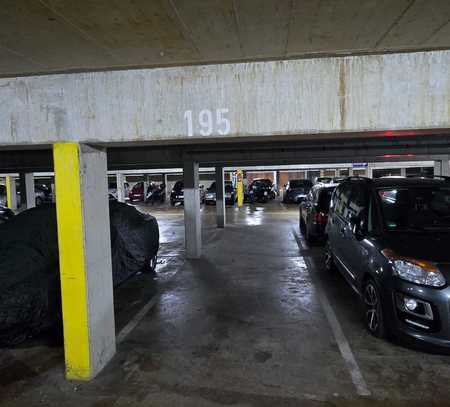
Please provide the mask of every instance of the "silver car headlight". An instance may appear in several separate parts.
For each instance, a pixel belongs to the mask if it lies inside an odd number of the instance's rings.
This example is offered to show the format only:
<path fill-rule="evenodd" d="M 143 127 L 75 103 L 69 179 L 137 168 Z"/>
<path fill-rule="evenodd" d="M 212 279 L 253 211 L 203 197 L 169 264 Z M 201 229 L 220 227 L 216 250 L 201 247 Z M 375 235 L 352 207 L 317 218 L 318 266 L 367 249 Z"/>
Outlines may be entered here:
<path fill-rule="evenodd" d="M 388 258 L 392 266 L 393 271 L 395 275 L 404 280 L 418 284 L 433 287 L 443 287 L 446 283 L 446 279 L 433 262 L 406 257 L 396 255 L 392 250 L 386 249 L 382 251 L 384 257 Z"/>
<path fill-rule="evenodd" d="M 211 193 L 207 193 L 206 195 L 206 199 L 213 199 L 215 198 L 215 194 Z"/>

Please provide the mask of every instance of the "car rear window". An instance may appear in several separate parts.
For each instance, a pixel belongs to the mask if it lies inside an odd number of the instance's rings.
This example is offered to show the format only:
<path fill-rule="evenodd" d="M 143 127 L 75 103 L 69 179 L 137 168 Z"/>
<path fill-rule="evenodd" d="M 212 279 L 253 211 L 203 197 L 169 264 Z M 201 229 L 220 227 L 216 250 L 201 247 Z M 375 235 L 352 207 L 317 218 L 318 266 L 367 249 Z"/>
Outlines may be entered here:
<path fill-rule="evenodd" d="M 290 181 L 289 182 L 289 187 L 292 188 L 300 188 L 304 187 L 309 188 L 307 187 L 312 187 L 313 183 L 309 180 L 292 180 Z"/>
<path fill-rule="evenodd" d="M 335 188 L 324 188 L 319 191 L 318 196 L 317 202 L 318 208 L 321 212 L 328 213 L 330 206 L 331 199 L 333 192 Z"/>
<path fill-rule="evenodd" d="M 450 187 L 422 187 L 418 187 L 381 189 L 377 191 L 381 204 L 383 218 L 385 225 L 388 230 L 392 230 L 408 228 L 422 229 L 443 227 L 450 228 Z"/>

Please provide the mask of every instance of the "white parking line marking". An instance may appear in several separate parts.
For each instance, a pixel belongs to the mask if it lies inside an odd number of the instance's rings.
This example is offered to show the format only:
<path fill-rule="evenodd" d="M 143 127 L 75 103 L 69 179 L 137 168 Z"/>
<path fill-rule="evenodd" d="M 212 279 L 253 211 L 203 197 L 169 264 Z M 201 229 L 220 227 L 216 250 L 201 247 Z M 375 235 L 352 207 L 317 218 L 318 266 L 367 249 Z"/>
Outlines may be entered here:
<path fill-rule="evenodd" d="M 161 296 L 163 292 L 157 292 L 148 303 L 145 304 L 137 313 L 122 329 L 116 337 L 116 343 L 118 344 L 122 342 L 137 326 L 142 320 L 145 316 L 153 307 L 157 302 Z M 164 282 L 167 282 L 171 280 L 178 274 L 179 269 L 168 279 Z"/>
<path fill-rule="evenodd" d="M 304 245 L 296 231 L 295 228 L 292 228 L 292 232 L 299 248 L 300 250 L 301 251 L 306 250 L 305 246 Z"/>
<path fill-rule="evenodd" d="M 160 295 L 156 294 L 146 305 L 144 305 L 141 309 L 127 324 L 119 333 L 116 338 L 116 343 L 120 343 L 127 337 L 130 332 L 132 332 L 156 303 Z"/>
<path fill-rule="evenodd" d="M 334 311 L 319 282 L 313 275 L 310 259 L 304 258 L 305 262 L 307 266 L 311 279 L 317 291 L 319 299 L 327 319 L 330 325 L 341 354 L 348 369 L 353 383 L 359 396 L 370 396 L 371 393 L 363 376 L 358 364 L 357 363 L 349 343 L 344 334 L 342 328 Z"/>

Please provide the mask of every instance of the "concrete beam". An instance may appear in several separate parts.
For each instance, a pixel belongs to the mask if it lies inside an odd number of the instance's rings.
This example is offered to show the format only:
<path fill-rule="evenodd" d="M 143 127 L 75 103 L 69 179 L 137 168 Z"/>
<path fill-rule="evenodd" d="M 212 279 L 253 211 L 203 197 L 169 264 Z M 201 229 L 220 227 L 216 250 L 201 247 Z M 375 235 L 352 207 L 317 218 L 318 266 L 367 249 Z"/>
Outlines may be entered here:
<path fill-rule="evenodd" d="M 216 194 L 216 205 L 217 227 L 220 228 L 224 228 L 226 223 L 226 207 L 225 192 L 224 171 L 223 167 L 216 167 L 215 170 Z"/>
<path fill-rule="evenodd" d="M 148 146 L 113 148 L 108 148 L 108 169 L 116 171 L 129 172 L 152 168 L 169 172 L 171 167 L 178 171 L 184 160 L 188 159 L 199 162 L 203 166 L 214 167 L 218 165 L 226 167 L 241 167 L 267 165 L 280 165 L 355 162 L 369 162 L 393 160 L 434 160 L 435 155 L 450 154 L 450 134 L 405 136 L 399 137 L 386 137 L 373 134 L 367 134 L 363 136 L 336 138 L 327 137 L 320 140 L 307 140 L 295 137 L 278 137 L 284 140 L 276 141 L 267 138 L 262 142 L 251 142 L 205 143 L 194 145 L 176 145 L 152 147 Z M 51 154 L 45 150 L 0 150 L 0 173 L 7 174 L 21 172 L 52 172 L 53 164 Z"/>
<path fill-rule="evenodd" d="M 72 141 L 108 144 L 174 140 L 192 143 L 213 138 L 221 141 L 241 137 L 260 139 L 265 136 L 302 135 L 355 132 L 406 130 L 433 130 L 450 128 L 450 77 L 447 70 L 450 65 L 450 50 L 426 52 L 323 58 L 200 66 L 69 74 L 0 79 L 0 100 L 9 102 L 0 104 L 0 145 L 52 144 L 72 134 Z"/>
<path fill-rule="evenodd" d="M 200 207 L 199 176 L 199 164 L 192 161 L 186 161 L 183 166 L 184 188 L 184 211 L 185 233 L 185 239 L 186 257 L 189 259 L 197 259 L 201 257 L 201 230 Z"/>
<path fill-rule="evenodd" d="M 115 334 L 110 229 L 107 181 L 106 154 L 104 151 L 74 143 L 57 143 L 54 147 L 57 216 L 61 285 L 66 373 L 67 379 L 90 380 L 106 365 L 115 353 Z"/>

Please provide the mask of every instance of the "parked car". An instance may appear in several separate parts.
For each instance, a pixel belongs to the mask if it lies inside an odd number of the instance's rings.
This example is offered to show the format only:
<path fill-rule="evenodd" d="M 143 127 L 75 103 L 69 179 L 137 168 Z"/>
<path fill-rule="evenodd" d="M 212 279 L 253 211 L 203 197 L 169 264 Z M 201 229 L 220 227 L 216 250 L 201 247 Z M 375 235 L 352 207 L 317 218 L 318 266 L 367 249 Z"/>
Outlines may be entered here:
<path fill-rule="evenodd" d="M 2 205 L 0 205 L 0 224 L 1 224 L 11 219 L 15 215 L 13 211 L 6 207 Z"/>
<path fill-rule="evenodd" d="M 318 184 L 320 183 L 325 184 L 332 183 L 333 181 L 333 177 L 317 177 L 315 180 L 314 184 Z"/>
<path fill-rule="evenodd" d="M 366 326 L 370 333 L 378 337 L 387 337 L 391 334 L 423 344 L 450 347 L 450 310 L 449 306 L 450 288 L 450 179 L 392 178 L 369 179 L 365 178 L 350 178 L 337 187 L 333 196 L 326 233 L 328 237 L 325 259 L 326 268 L 331 270 L 335 266 L 360 296 L 365 308 Z"/>
<path fill-rule="evenodd" d="M 170 202 L 173 207 L 176 203 L 184 203 L 184 185 L 183 181 L 177 181 L 174 185 L 170 195 Z"/>
<path fill-rule="evenodd" d="M 129 193 L 129 201 L 132 202 L 139 202 L 144 201 L 145 197 L 145 185 L 143 181 L 140 181 L 135 184 L 132 188 Z M 115 195 L 116 199 L 117 199 L 117 194 Z"/>
<path fill-rule="evenodd" d="M 342 176 L 338 177 L 334 177 L 332 181 L 332 183 L 337 184 L 344 182 L 348 177 L 346 176 Z"/>
<path fill-rule="evenodd" d="M 184 204 L 184 182 L 182 181 L 177 181 L 174 186 L 171 192 L 170 197 L 170 202 L 173 207 L 176 203 Z M 206 195 L 203 184 L 199 186 L 200 201 L 201 203 L 205 203 L 205 197 Z"/>
<path fill-rule="evenodd" d="M 254 202 L 266 202 L 271 199 L 275 199 L 276 195 L 274 187 L 272 181 L 269 179 L 256 179 L 249 185 L 247 193 L 245 197 L 247 201 Z"/>
<path fill-rule="evenodd" d="M 332 195 L 337 185 L 335 184 L 316 184 L 310 191 L 307 197 L 299 206 L 299 226 L 300 230 L 305 237 L 306 241 L 310 243 L 316 240 L 323 239 L 325 236 L 325 230 L 328 220 L 328 214 Z"/>
<path fill-rule="evenodd" d="M 229 205 L 233 205 L 236 201 L 237 197 L 236 190 L 233 185 L 231 181 L 225 181 L 225 187 L 224 185 L 225 193 L 225 203 Z M 205 204 L 216 204 L 216 182 L 213 182 L 210 186 L 206 191 L 205 196 Z"/>
<path fill-rule="evenodd" d="M 53 194 L 50 188 L 45 185 L 41 184 L 42 185 L 35 185 L 35 206 L 39 206 L 45 203 L 53 202 Z M 6 185 L 0 185 L 0 205 L 7 205 L 6 199 L 7 200 Z M 17 206 L 20 207 L 22 203 L 21 192 L 17 189 L 16 193 L 17 201 Z"/>
<path fill-rule="evenodd" d="M 45 185 L 36 185 L 35 188 L 35 201 L 36 207 L 45 203 L 49 203 L 53 201 L 53 194 L 50 188 Z"/>
<path fill-rule="evenodd" d="M 311 189 L 313 185 L 312 181 L 305 179 L 298 179 L 296 180 L 291 180 L 286 184 L 283 196 L 283 203 L 299 203 L 305 200 Z"/>

